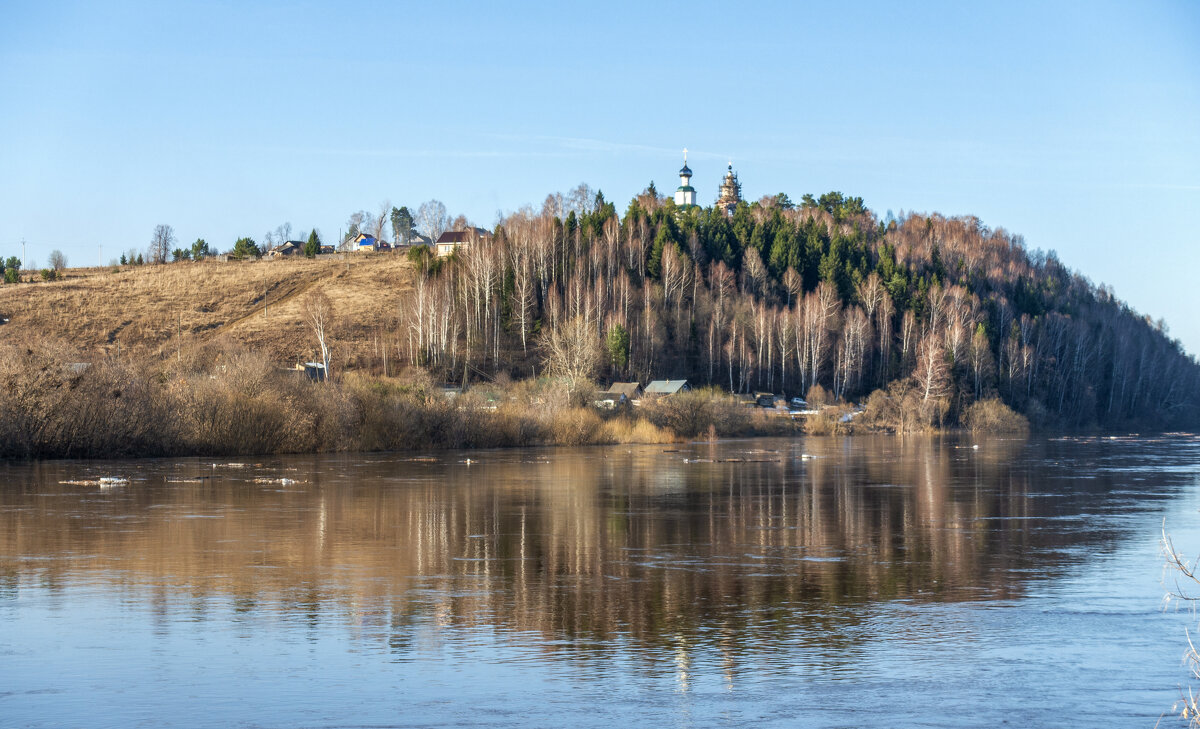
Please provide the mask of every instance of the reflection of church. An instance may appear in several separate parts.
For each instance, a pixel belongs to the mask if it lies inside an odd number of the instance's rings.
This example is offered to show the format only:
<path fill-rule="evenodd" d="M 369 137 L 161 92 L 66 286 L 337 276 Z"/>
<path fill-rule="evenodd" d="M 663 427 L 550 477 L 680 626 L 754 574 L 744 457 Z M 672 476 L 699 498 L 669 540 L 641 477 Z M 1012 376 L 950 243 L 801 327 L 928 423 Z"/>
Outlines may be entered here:
<path fill-rule="evenodd" d="M 732 216 L 737 205 L 741 200 L 741 186 L 730 162 L 715 205 L 723 211 L 726 216 Z M 695 189 L 690 182 L 692 172 L 687 164 L 687 150 L 684 148 L 684 166 L 679 170 L 680 184 L 674 195 L 674 200 L 677 207 L 685 209 L 697 206 Z"/>

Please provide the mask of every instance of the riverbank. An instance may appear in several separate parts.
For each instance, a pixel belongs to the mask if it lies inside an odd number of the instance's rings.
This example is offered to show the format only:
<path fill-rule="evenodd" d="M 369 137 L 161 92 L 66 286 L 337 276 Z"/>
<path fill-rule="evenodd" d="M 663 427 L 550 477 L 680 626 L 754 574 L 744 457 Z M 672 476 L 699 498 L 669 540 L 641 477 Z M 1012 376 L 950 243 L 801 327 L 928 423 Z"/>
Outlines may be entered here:
<path fill-rule="evenodd" d="M 0 459 L 103 458 L 209 455 L 244 455 L 631 443 L 666 443 L 691 439 L 798 433 L 798 423 L 740 405 L 732 396 L 716 390 L 704 390 L 648 401 L 639 407 L 604 410 L 592 407 L 586 389 L 569 390 L 561 382 L 547 379 L 481 384 L 450 397 L 419 368 L 389 378 L 350 373 L 335 382 L 313 382 L 300 372 L 280 369 L 262 354 L 230 344 L 184 350 L 175 358 L 133 361 L 109 360 L 80 366 L 60 343 L 0 347 Z"/>

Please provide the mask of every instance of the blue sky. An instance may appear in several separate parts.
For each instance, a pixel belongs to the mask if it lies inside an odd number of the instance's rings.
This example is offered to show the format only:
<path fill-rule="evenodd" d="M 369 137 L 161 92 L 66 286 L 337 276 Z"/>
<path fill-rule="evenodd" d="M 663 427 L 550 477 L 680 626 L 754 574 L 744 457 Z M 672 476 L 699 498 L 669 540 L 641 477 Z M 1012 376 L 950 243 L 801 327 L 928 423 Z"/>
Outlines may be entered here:
<path fill-rule="evenodd" d="M 223 250 L 244 234 L 258 239 L 285 221 L 333 240 L 353 211 L 439 199 L 478 224 L 586 181 L 623 206 L 651 180 L 670 190 L 685 145 L 702 200 L 715 197 L 727 158 L 732 158 L 748 197 L 838 190 L 861 197 L 882 216 L 889 209 L 976 215 L 989 225 L 1023 235 L 1029 248 L 1047 249 L 1145 314 L 1164 319 L 1190 352 L 1200 353 L 1197 213 L 1200 209 L 1200 2 L 829 3 L 685 3 L 560 5 L 441 3 L 0 3 L 0 255 L 19 254 L 22 238 L 34 264 L 61 248 L 72 265 L 92 265 L 149 242 L 156 223 L 170 223 L 182 244 L 202 237 Z"/>

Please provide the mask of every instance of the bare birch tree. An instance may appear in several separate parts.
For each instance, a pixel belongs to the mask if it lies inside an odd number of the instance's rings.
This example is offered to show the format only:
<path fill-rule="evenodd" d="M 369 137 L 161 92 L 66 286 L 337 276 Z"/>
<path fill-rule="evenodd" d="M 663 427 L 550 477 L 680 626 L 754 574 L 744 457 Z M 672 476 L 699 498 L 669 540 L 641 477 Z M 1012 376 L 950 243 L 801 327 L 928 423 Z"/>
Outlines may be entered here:
<path fill-rule="evenodd" d="M 582 316 L 576 316 L 562 321 L 558 326 L 552 327 L 544 334 L 541 343 L 546 371 L 550 376 L 562 378 L 567 384 L 569 396 L 573 397 L 576 392 L 592 378 L 601 361 L 601 350 L 592 323 Z"/>
<path fill-rule="evenodd" d="M 326 294 L 320 291 L 313 291 L 306 296 L 304 300 L 305 319 L 311 328 L 317 340 L 325 379 L 329 382 L 330 374 L 330 359 L 329 332 L 331 328 L 334 313 L 332 303 Z"/>
<path fill-rule="evenodd" d="M 149 259 L 151 263 L 164 263 L 168 261 L 172 250 L 176 242 L 175 235 L 172 226 L 165 224 L 159 224 L 155 228 L 151 243 L 149 247 Z"/>

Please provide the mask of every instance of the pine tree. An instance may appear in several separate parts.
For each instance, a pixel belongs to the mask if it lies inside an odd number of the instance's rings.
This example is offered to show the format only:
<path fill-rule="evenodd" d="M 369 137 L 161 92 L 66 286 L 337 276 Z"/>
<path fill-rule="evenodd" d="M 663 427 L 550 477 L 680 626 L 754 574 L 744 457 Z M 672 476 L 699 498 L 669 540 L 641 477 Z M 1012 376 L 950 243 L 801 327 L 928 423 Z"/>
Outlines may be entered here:
<path fill-rule="evenodd" d="M 314 229 L 310 234 L 304 248 L 304 255 L 309 258 L 313 258 L 320 253 L 321 242 L 317 231 Z"/>

